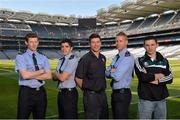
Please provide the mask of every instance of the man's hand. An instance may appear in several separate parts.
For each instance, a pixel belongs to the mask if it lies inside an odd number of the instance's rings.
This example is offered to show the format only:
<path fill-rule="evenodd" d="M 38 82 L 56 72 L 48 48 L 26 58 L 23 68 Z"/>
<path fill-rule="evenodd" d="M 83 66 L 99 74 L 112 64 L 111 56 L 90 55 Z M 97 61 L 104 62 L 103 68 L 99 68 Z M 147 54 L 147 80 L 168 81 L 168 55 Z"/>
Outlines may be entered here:
<path fill-rule="evenodd" d="M 158 80 L 155 80 L 150 82 L 152 84 L 158 85 L 159 83 L 159 81 Z"/>
<path fill-rule="evenodd" d="M 42 74 L 46 73 L 47 72 L 43 69 L 41 69 L 38 71 Z"/>
<path fill-rule="evenodd" d="M 164 76 L 164 74 L 160 73 L 156 74 L 155 75 L 155 80 L 150 82 L 152 84 L 158 85 L 161 78 L 162 79 Z"/>
<path fill-rule="evenodd" d="M 57 81 L 57 73 L 58 75 L 57 71 L 53 73 L 53 81 Z"/>
<path fill-rule="evenodd" d="M 155 80 L 159 80 L 158 81 L 164 77 L 164 74 L 160 73 L 156 74 L 155 75 Z"/>
<path fill-rule="evenodd" d="M 116 68 L 113 68 L 109 71 L 112 73 L 116 71 Z"/>

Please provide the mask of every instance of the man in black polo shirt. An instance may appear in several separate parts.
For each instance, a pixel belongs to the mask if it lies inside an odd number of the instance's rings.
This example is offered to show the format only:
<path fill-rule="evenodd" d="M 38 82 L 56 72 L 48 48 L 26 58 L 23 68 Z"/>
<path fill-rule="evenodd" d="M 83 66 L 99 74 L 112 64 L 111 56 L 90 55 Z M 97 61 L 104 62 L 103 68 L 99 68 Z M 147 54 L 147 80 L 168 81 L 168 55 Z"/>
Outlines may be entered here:
<path fill-rule="evenodd" d="M 93 34 L 89 36 L 90 51 L 81 58 L 78 64 L 78 66 L 76 72 L 76 81 L 78 86 L 83 90 L 84 94 L 83 103 L 84 101 L 85 118 L 97 118 L 95 119 L 102 118 L 108 118 L 108 108 L 107 99 L 105 91 L 106 85 L 105 75 L 105 71 L 106 67 L 105 68 L 106 63 L 106 59 L 105 56 L 100 53 L 101 41 L 101 39 L 99 35 L 97 34 Z"/>

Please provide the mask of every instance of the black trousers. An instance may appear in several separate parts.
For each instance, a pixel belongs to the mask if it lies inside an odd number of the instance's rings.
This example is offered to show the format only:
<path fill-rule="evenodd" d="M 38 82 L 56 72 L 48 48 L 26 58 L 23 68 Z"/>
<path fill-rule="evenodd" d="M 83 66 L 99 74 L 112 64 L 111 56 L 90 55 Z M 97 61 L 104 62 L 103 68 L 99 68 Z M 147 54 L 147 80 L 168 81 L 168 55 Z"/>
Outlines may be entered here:
<path fill-rule="evenodd" d="M 64 89 L 59 92 L 58 95 L 57 104 L 58 102 L 58 110 L 59 118 L 64 119 L 77 119 L 78 117 L 78 108 L 77 110 L 78 102 L 78 93 L 76 88 L 72 88 L 74 89 Z"/>
<path fill-rule="evenodd" d="M 38 89 L 34 89 L 24 86 L 20 86 L 18 98 L 18 106 L 17 115 L 17 119 L 28 119 L 31 113 L 32 113 L 33 117 L 33 119 L 43 119 L 45 118 L 47 103 L 47 97 L 46 92 L 44 87 L 40 87 L 39 91 Z"/>
<path fill-rule="evenodd" d="M 129 109 L 130 104 L 131 100 L 131 90 L 129 89 L 120 89 L 118 90 L 113 90 L 113 92 L 111 96 L 111 101 L 113 116 L 114 119 L 128 119 Z"/>
<path fill-rule="evenodd" d="M 84 95 L 83 100 L 84 104 L 85 118 L 90 119 L 108 119 L 109 115 L 108 114 L 108 108 L 107 99 L 105 91 L 98 92 L 90 91 L 84 91 Z"/>

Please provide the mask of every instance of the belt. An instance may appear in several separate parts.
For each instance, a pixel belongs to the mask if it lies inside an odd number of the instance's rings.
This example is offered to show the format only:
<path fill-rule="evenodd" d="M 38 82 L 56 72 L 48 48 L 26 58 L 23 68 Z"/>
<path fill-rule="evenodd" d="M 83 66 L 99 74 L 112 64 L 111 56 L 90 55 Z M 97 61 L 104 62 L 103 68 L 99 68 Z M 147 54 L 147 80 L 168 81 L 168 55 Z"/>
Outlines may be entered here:
<path fill-rule="evenodd" d="M 130 88 L 120 88 L 122 89 L 117 89 L 113 90 L 113 93 L 123 93 L 127 91 L 130 91 Z"/>
<path fill-rule="evenodd" d="M 38 91 L 44 87 L 42 86 L 36 88 L 33 88 L 26 86 L 19 86 L 22 88 L 29 88 L 27 89 Z"/>
<path fill-rule="evenodd" d="M 76 90 L 76 87 L 72 88 L 62 88 L 58 90 L 61 92 L 70 92 Z"/>
<path fill-rule="evenodd" d="M 95 91 L 93 90 L 85 89 L 84 92 L 95 93 L 100 93 L 106 91 L 104 90 Z"/>

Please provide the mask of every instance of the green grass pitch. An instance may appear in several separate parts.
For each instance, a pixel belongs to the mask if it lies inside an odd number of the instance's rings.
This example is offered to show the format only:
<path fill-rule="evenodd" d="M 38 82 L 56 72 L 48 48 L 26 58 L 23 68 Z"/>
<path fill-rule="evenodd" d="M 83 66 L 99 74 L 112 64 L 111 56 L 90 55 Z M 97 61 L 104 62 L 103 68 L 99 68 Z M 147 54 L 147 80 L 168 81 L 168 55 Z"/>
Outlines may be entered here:
<path fill-rule="evenodd" d="M 0 63 L 0 119 L 7 118 L 16 118 L 17 106 L 18 85 L 18 74 L 14 72 L 14 61 L 10 61 L 10 60 L 6 61 L 1 60 Z M 169 85 L 168 86 L 170 94 L 170 96 L 167 100 L 168 119 L 169 118 L 174 119 L 180 118 L 180 60 L 171 60 L 170 63 L 174 75 L 174 79 L 173 84 Z M 50 80 L 46 82 L 45 86 L 47 91 L 48 101 L 47 111 L 46 118 L 57 118 L 57 95 L 58 91 L 56 87 L 57 83 Z M 132 98 L 130 110 L 130 118 L 136 118 L 137 108 L 137 102 L 138 98 L 137 93 L 137 78 L 135 77 L 133 81 L 131 86 L 132 94 Z M 83 119 L 83 107 L 82 96 L 82 92 L 79 90 L 78 108 L 79 112 L 79 117 Z M 109 85 L 110 81 L 110 80 L 107 79 L 107 88 L 106 90 L 108 99 L 109 107 L 110 118 L 112 118 L 111 106 L 110 103 L 111 89 Z M 50 62 L 53 72 L 55 69 L 57 64 L 57 60 L 50 60 Z"/>

